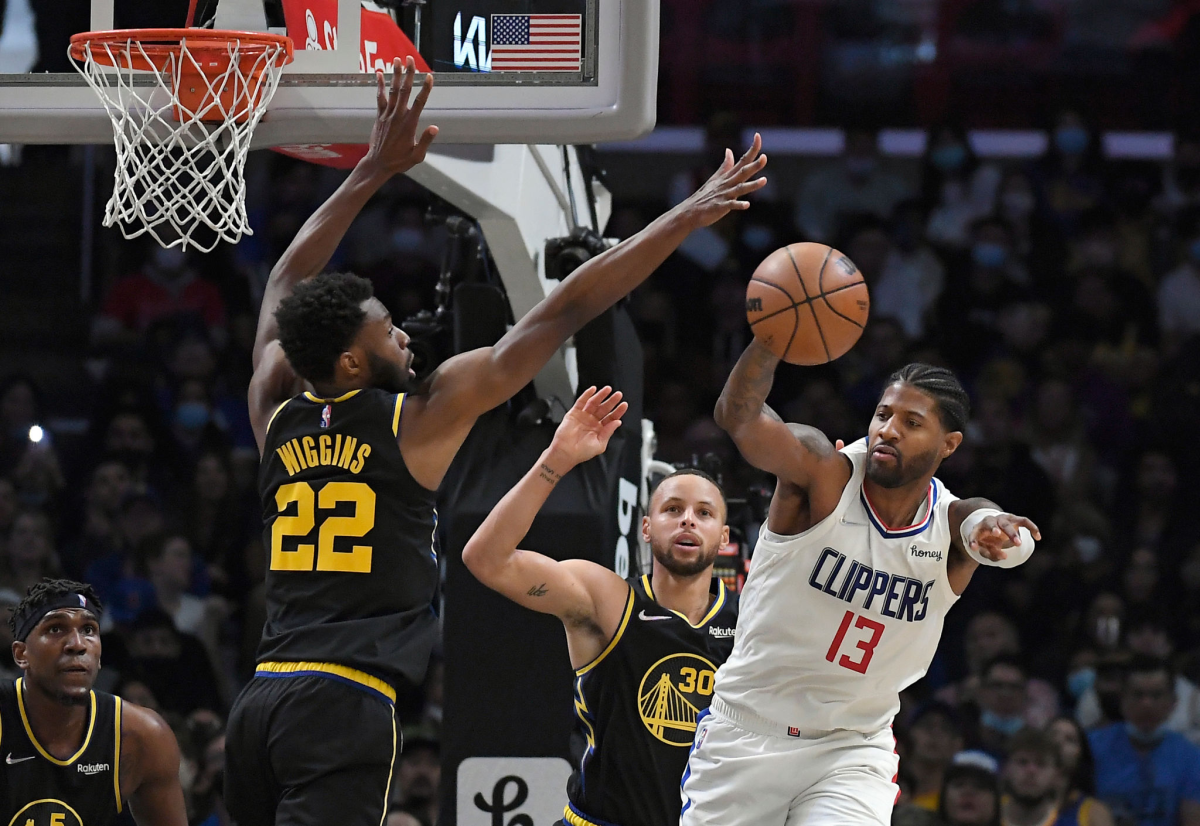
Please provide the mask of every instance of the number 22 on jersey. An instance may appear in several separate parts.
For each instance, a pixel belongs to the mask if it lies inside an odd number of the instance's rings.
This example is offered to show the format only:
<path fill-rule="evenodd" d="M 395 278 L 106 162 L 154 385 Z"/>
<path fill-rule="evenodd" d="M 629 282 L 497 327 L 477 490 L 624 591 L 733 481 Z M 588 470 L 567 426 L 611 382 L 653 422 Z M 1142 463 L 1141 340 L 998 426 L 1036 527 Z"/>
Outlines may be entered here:
<path fill-rule="evenodd" d="M 864 616 L 860 615 L 854 623 L 854 628 L 868 631 L 870 636 L 858 640 L 854 648 L 862 652 L 857 661 L 848 654 L 843 654 L 837 661 L 838 665 L 861 674 L 865 674 L 885 628 L 883 624 Z M 834 662 L 855 616 L 853 611 L 846 612 L 826 654 L 826 661 Z"/>
<path fill-rule="evenodd" d="M 307 481 L 281 485 L 275 497 L 279 513 L 272 526 L 270 565 L 271 570 L 367 573 L 371 571 L 373 547 L 366 545 L 353 545 L 349 551 L 334 551 L 336 537 L 364 537 L 375 525 L 376 494 L 367 484 L 359 482 L 328 482 L 316 493 Z M 354 504 L 354 514 L 349 516 L 326 515 L 321 521 L 316 545 L 301 543 L 293 550 L 283 550 L 284 536 L 307 537 L 316 526 L 317 510 L 331 510 L 346 502 Z M 283 515 L 293 502 L 296 506 L 294 515 Z"/>

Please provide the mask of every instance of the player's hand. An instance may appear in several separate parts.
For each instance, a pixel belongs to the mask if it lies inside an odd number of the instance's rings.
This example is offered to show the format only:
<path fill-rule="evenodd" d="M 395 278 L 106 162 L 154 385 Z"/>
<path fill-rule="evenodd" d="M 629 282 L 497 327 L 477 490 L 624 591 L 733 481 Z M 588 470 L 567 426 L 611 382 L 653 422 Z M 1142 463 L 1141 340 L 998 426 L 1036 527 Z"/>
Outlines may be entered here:
<path fill-rule="evenodd" d="M 760 135 L 756 132 L 752 145 L 736 163 L 731 149 L 726 149 L 725 161 L 709 180 L 679 206 L 692 229 L 711 225 L 732 210 L 744 210 L 749 208 L 749 202 L 742 199 L 747 195 L 765 186 L 767 181 L 765 177 L 755 177 L 767 164 L 767 156 L 761 153 L 762 142 Z"/>
<path fill-rule="evenodd" d="M 1036 541 L 1041 541 L 1040 529 L 1028 518 L 1006 513 L 995 516 L 987 516 L 975 526 L 970 537 L 970 549 L 976 551 L 982 556 L 992 561 L 1001 561 L 1007 558 L 1007 550 L 1021 544 L 1019 528 L 1025 527 Z"/>
<path fill-rule="evenodd" d="M 621 423 L 621 418 L 628 409 L 628 404 L 622 401 L 622 393 L 607 386 L 598 390 L 593 386 L 584 391 L 558 427 L 550 448 L 573 465 L 586 461 L 604 452 L 611 437 Z"/>
<path fill-rule="evenodd" d="M 393 61 L 390 88 L 385 86 L 384 75 L 381 70 L 376 70 L 377 88 L 377 119 L 373 125 L 368 152 L 363 161 L 389 176 L 402 173 L 423 161 L 429 146 L 439 131 L 436 126 L 428 126 L 418 139 L 416 133 L 419 119 L 434 83 L 432 74 L 426 74 L 420 91 L 410 107 L 409 100 L 416 72 L 414 59 L 409 55 L 402 70 L 399 57 Z"/>

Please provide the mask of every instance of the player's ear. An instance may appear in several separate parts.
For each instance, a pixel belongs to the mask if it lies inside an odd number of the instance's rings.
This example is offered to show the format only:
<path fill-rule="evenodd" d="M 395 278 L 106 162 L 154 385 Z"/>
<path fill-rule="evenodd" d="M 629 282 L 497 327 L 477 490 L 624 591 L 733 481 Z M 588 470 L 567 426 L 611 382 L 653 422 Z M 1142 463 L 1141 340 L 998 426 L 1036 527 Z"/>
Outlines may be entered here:
<path fill-rule="evenodd" d="M 26 643 L 19 641 L 12 642 L 12 651 L 14 663 L 20 669 L 25 670 L 28 666 L 27 648 Z"/>
<path fill-rule="evenodd" d="M 729 543 L 730 539 L 730 528 L 726 523 L 722 528 L 717 548 L 718 552 L 725 550 Z"/>
<path fill-rule="evenodd" d="M 955 452 L 962 442 L 964 434 L 960 431 L 953 431 L 946 434 L 940 459 L 944 460 Z"/>
<path fill-rule="evenodd" d="M 642 537 L 645 542 L 649 544 L 651 540 L 650 533 L 650 519 L 648 515 L 644 515 L 642 521 Z"/>
<path fill-rule="evenodd" d="M 338 358 L 338 366 L 344 373 L 352 377 L 357 377 L 365 368 L 365 360 L 360 358 L 353 348 L 349 348 L 341 353 Z"/>

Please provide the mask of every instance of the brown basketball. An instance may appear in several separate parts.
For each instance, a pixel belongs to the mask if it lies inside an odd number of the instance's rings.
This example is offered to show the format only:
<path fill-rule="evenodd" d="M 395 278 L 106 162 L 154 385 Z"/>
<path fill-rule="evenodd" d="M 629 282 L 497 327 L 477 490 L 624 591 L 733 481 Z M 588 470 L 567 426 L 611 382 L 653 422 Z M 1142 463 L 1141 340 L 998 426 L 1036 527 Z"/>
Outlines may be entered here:
<path fill-rule="evenodd" d="M 848 352 L 861 335 L 869 313 L 869 296 L 862 274 L 844 254 L 823 244 L 795 243 L 772 253 L 757 267 L 747 288 L 746 299 L 747 319 L 756 338 L 784 361 L 799 365 L 816 365 L 832 361 Z"/>

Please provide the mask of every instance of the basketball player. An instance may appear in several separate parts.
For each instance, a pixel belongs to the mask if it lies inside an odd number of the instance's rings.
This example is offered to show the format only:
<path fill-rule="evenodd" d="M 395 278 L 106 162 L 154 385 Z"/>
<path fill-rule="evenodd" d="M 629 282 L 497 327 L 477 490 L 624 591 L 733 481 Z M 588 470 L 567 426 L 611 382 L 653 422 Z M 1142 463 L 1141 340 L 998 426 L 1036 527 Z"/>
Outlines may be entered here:
<path fill-rule="evenodd" d="M 1004 513 L 984 499 L 958 500 L 932 475 L 961 442 L 968 415 L 968 397 L 950 370 L 913 363 L 892 374 L 869 425 L 868 437 L 838 451 L 821 432 L 804 425 L 784 423 L 765 403 L 779 359 L 754 339 L 737 363 L 717 403 L 715 416 L 749 462 L 778 478 L 745 587 L 734 650 L 718 674 L 711 713 L 700 722 L 683 784 L 682 824 L 778 826 L 785 824 L 887 824 L 898 792 L 891 721 L 899 707 L 899 691 L 922 677 L 935 653 L 945 615 L 980 564 L 1011 566 L 1027 559 L 1039 531 L 1028 519 Z"/>
<path fill-rule="evenodd" d="M 569 784 L 564 821 L 571 826 L 625 825 L 666 826 L 678 820 L 679 783 L 698 713 L 706 709 L 712 696 L 714 672 L 730 654 L 737 617 L 736 599 L 712 573 L 714 559 L 729 542 L 725 500 L 715 481 L 700 471 L 683 469 L 663 479 L 654 492 L 641 531 L 653 552 L 653 573 L 626 581 L 602 565 L 579 559 L 559 561 L 517 547 L 558 481 L 573 467 L 602 453 L 626 410 L 620 392 L 586 390 L 561 422 L 552 442 L 536 464 L 487 517 L 463 550 L 463 561 L 480 581 L 525 607 L 560 617 L 565 627 L 571 664 L 575 671 L 575 707 L 586 748 Z"/>
<path fill-rule="evenodd" d="M 383 822 L 398 742 L 394 713 L 395 685 L 401 678 L 421 683 L 438 625 L 432 605 L 439 577 L 433 545 L 436 489 L 478 416 L 504 402 L 529 383 L 571 335 L 643 281 L 690 233 L 749 203 L 739 199 L 764 185 L 760 139 L 738 163 L 728 152 L 725 164 L 699 191 L 635 236 L 582 265 L 493 345 L 450 358 L 418 386 L 410 388 L 412 352 L 366 280 L 346 274 L 319 276 L 359 210 L 387 180 L 421 162 L 437 130 L 431 126 L 417 136 L 417 122 L 434 80 L 429 75 L 412 108 L 408 104 L 416 69 L 410 59 L 403 72 L 397 60 L 389 94 L 378 72 L 378 114 L 368 152 L 342 185 L 300 230 L 271 273 L 262 304 L 249 395 L 250 417 L 262 458 L 259 480 L 268 552 L 265 623 L 255 676 L 233 705 L 228 732 L 227 804 L 238 826 L 333 823 L 343 826 L 378 826 Z"/>
<path fill-rule="evenodd" d="M 11 826 L 105 826 L 115 820 L 127 803 L 138 826 L 188 826 L 179 774 L 180 752 L 173 733 L 156 713 L 92 688 L 100 668 L 101 642 L 99 631 L 101 605 L 90 585 L 59 579 L 45 579 L 29 588 L 9 619 L 14 660 L 24 675 L 13 682 L 0 683 L 0 790 L 0 818 Z"/>

